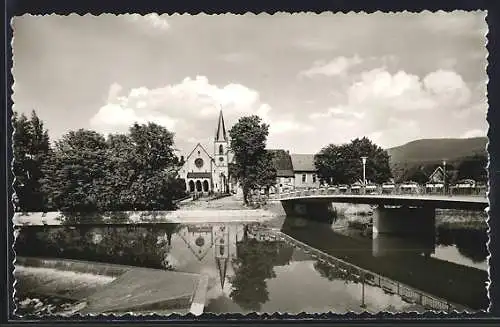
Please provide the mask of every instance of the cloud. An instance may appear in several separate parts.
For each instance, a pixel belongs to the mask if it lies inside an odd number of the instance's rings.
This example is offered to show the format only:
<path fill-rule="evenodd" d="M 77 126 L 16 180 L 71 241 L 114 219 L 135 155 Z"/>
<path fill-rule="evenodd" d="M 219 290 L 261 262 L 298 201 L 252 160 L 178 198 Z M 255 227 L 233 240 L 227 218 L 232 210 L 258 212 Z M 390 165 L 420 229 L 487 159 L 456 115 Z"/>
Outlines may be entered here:
<path fill-rule="evenodd" d="M 329 51 L 337 48 L 337 46 L 330 41 L 330 42 L 317 39 L 302 39 L 300 40 L 292 42 L 294 46 L 301 49 L 308 51 Z"/>
<path fill-rule="evenodd" d="M 291 120 L 283 120 L 281 121 L 277 121 L 273 123 L 270 124 L 270 135 L 274 135 L 292 132 L 298 132 L 300 133 L 312 131 L 312 126 L 297 121 Z"/>
<path fill-rule="evenodd" d="M 474 129 L 467 131 L 463 134 L 462 134 L 461 138 L 470 138 L 481 137 L 485 137 L 487 133 L 486 132 L 486 131 L 478 129 Z"/>
<path fill-rule="evenodd" d="M 315 120 L 323 119 L 328 118 L 348 120 L 351 119 L 361 119 L 364 117 L 364 113 L 356 112 L 351 112 L 345 111 L 347 110 L 342 107 L 338 106 L 337 107 L 333 107 L 329 108 L 326 112 L 315 112 L 310 114 L 309 117 L 310 119 Z"/>
<path fill-rule="evenodd" d="M 417 76 L 402 71 L 392 74 L 384 69 L 375 69 L 361 74 L 361 79 L 351 85 L 348 91 L 349 106 L 366 111 L 370 107 L 382 107 L 393 110 L 400 111 L 427 110 L 431 109 L 442 110 L 441 107 L 447 107 L 453 110 L 461 109 L 470 99 L 471 93 L 468 87 L 460 75 L 455 72 L 451 71 L 438 70 L 429 74 L 422 79 Z"/>
<path fill-rule="evenodd" d="M 254 58 L 254 55 L 249 53 L 243 52 L 232 52 L 221 55 L 220 58 L 222 60 L 231 63 L 244 63 L 250 61 Z"/>
<path fill-rule="evenodd" d="M 271 106 L 261 100 L 258 92 L 241 84 L 231 83 L 224 86 L 219 86 L 210 83 L 206 76 L 198 76 L 194 78 L 187 77 L 179 83 L 153 89 L 143 87 L 133 88 L 126 95 L 121 95 L 122 87 L 115 82 L 110 86 L 108 100 L 90 120 L 91 127 L 103 133 L 125 132 L 134 122 L 145 123 L 151 121 L 164 126 L 176 133 L 176 144 L 196 143 L 200 140 L 206 140 L 207 144 L 211 141 L 215 131 L 218 113 L 222 107 L 228 130 L 241 116 L 256 114 L 265 122 L 270 124 L 270 138 L 287 133 L 308 130 L 309 126 L 303 123 L 297 122 L 290 118 L 273 117 L 273 111 Z"/>
<path fill-rule="evenodd" d="M 166 20 L 166 15 L 161 15 L 161 16 L 156 13 L 153 13 L 145 15 L 134 14 L 126 16 L 128 20 L 134 23 L 140 24 L 143 26 L 154 29 L 160 31 L 166 31 L 170 29 L 170 25 L 167 19 Z"/>
<path fill-rule="evenodd" d="M 438 70 L 421 77 L 402 71 L 391 73 L 383 68 L 362 72 L 357 79 L 347 87 L 345 100 L 341 101 L 334 106 L 309 114 L 309 119 L 315 122 L 319 130 L 335 130 L 336 134 L 344 134 L 335 138 L 344 140 L 352 135 L 354 137 L 366 135 L 382 146 L 394 145 L 395 140 L 402 143 L 427 135 L 434 137 L 452 136 L 456 131 L 451 132 L 446 126 L 442 126 L 443 122 L 454 118 L 453 112 L 461 112 L 469 110 L 472 98 L 471 91 L 460 75 L 453 71 L 447 70 Z"/>
<path fill-rule="evenodd" d="M 320 61 L 315 62 L 312 67 L 306 70 L 299 72 L 299 76 L 313 77 L 318 75 L 329 76 L 335 76 L 344 74 L 348 72 L 350 68 L 351 68 L 362 63 L 363 61 L 358 55 L 351 57 L 347 57 L 341 56 L 334 59 L 328 62 Z"/>

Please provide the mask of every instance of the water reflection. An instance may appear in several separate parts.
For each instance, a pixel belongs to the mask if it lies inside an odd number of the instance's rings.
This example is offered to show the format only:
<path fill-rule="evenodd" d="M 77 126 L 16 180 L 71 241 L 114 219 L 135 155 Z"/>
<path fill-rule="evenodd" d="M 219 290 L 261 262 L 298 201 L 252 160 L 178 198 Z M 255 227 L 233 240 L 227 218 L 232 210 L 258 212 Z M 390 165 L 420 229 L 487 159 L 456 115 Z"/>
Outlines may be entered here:
<path fill-rule="evenodd" d="M 303 219 L 287 218 L 282 226 L 282 232 L 306 244 L 352 264 L 410 286 L 441 298 L 476 309 L 485 309 L 488 304 L 485 285 L 487 278 L 487 272 L 460 264 L 435 258 L 435 244 L 433 239 L 406 239 L 379 235 L 380 238 L 365 237 L 363 231 L 348 229 L 333 230 L 329 224 L 323 224 Z"/>
<path fill-rule="evenodd" d="M 22 227 L 15 245 L 18 256 L 60 258 L 94 261 L 203 274 L 210 276 L 205 312 L 290 312 L 361 311 L 365 303 L 370 311 L 387 310 L 390 306 L 403 310 L 411 307 L 395 295 L 385 294 L 380 288 L 362 285 L 355 275 L 336 266 L 331 262 L 315 258 L 269 230 L 260 228 L 258 224 L 221 223 L 217 224 L 163 224 L 147 226 L 108 226 L 102 227 L 82 226 L 78 228 L 65 226 L 53 227 Z"/>

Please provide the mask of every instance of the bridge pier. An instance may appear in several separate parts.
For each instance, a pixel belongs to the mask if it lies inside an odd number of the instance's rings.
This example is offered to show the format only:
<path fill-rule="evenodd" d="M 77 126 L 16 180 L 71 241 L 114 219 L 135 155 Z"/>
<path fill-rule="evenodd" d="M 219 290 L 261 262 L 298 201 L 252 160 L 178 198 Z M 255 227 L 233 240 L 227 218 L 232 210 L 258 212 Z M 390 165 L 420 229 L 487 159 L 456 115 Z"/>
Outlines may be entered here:
<path fill-rule="evenodd" d="M 281 201 L 283 208 L 285 212 L 288 217 L 298 217 L 307 218 L 313 220 L 327 222 L 331 222 L 335 214 L 332 203 L 324 201 L 307 201 L 289 200 Z"/>
<path fill-rule="evenodd" d="M 435 232 L 431 232 L 433 234 L 410 237 L 386 234 L 380 234 L 372 239 L 372 255 L 375 257 L 380 257 L 387 256 L 398 257 L 398 256 L 406 258 L 412 255 L 422 255 L 427 258 L 433 254 L 435 250 Z"/>
<path fill-rule="evenodd" d="M 435 209 L 432 207 L 410 207 L 406 206 L 394 207 L 388 207 L 380 205 L 374 210 L 373 221 L 373 237 L 375 238 L 380 234 L 415 235 L 429 235 L 435 233 Z"/>

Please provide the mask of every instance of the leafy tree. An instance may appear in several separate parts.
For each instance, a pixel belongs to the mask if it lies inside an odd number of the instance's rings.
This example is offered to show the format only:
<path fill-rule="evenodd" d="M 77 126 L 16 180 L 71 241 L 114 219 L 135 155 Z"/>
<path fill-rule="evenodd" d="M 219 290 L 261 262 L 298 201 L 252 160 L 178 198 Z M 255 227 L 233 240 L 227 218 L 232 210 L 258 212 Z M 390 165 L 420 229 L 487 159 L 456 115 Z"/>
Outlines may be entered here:
<path fill-rule="evenodd" d="M 418 183 L 419 184 L 425 184 L 429 179 L 429 174 L 428 174 L 424 171 L 425 167 L 422 167 L 416 166 L 406 171 L 405 171 L 401 178 L 396 182 L 398 182 L 413 181 Z"/>
<path fill-rule="evenodd" d="M 95 131 L 81 129 L 67 133 L 56 145 L 54 153 L 49 159 L 45 168 L 45 176 L 43 182 L 43 190 L 47 194 L 51 207 L 63 211 L 76 211 L 81 212 L 98 211 L 102 206 L 102 199 L 106 197 L 105 186 L 107 150 L 107 145 L 103 136 Z"/>
<path fill-rule="evenodd" d="M 178 179 L 178 172 L 181 167 L 181 163 L 174 153 L 174 134 L 170 132 L 165 128 L 159 125 L 152 123 L 142 125 L 134 124 L 129 131 L 130 146 L 128 157 L 128 188 L 122 189 L 121 196 L 123 200 L 135 210 L 160 210 L 171 209 L 174 207 L 173 200 L 184 195 L 185 187 L 184 183 Z M 120 156 L 122 152 L 115 153 L 116 158 Z"/>
<path fill-rule="evenodd" d="M 245 204 L 249 204 L 249 196 L 252 191 L 264 187 L 268 188 L 276 182 L 276 171 L 272 163 L 272 156 L 265 150 L 269 127 L 266 123 L 261 123 L 261 119 L 254 115 L 240 118 L 238 122 L 233 126 L 229 132 L 231 139 L 230 146 L 234 154 L 233 174 L 240 183 L 242 187 L 244 200 Z"/>
<path fill-rule="evenodd" d="M 269 295 L 266 280 L 277 277 L 274 271 L 274 263 L 278 255 L 276 243 L 267 241 L 260 242 L 253 238 L 246 238 L 237 244 L 238 257 L 232 260 L 235 267 L 235 274 L 231 279 L 232 289 L 230 297 L 244 309 L 255 311 L 259 311 L 262 304 L 269 300 Z"/>
<path fill-rule="evenodd" d="M 14 189 L 16 193 L 16 206 L 18 210 L 25 211 L 41 211 L 45 210 L 45 204 L 46 200 L 40 182 L 43 177 L 43 167 L 51 151 L 49 141 L 48 132 L 34 110 L 33 110 L 29 119 L 23 114 L 19 115 L 15 111 L 12 120 L 14 129 L 13 138 L 13 155 L 14 159 L 13 166 L 13 171 L 15 178 L 14 185 Z"/>
<path fill-rule="evenodd" d="M 360 139 L 355 139 L 348 144 L 338 145 L 331 144 L 322 149 L 315 157 L 315 164 L 318 171 L 318 176 L 322 182 L 333 184 L 351 184 L 358 180 L 362 179 L 363 173 L 363 167 L 361 157 L 367 156 L 366 169 L 366 179 L 377 183 L 381 183 L 386 181 L 392 177 L 392 175 L 389 164 L 389 156 L 385 150 L 370 141 L 367 137 Z"/>
<path fill-rule="evenodd" d="M 458 171 L 458 179 L 473 179 L 480 182 L 487 182 L 487 172 L 486 168 L 487 164 L 487 155 L 482 155 L 476 154 L 476 155 L 464 158 L 458 165 L 457 169 Z"/>

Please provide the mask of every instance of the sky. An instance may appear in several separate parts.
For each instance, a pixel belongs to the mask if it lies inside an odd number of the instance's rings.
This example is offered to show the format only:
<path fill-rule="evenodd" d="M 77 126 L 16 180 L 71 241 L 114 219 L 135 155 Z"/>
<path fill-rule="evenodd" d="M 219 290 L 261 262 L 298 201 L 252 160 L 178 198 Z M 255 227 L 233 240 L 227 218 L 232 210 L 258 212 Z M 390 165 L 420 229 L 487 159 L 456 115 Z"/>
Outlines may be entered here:
<path fill-rule="evenodd" d="M 22 16 L 13 18 L 14 110 L 28 114 L 34 109 L 45 124 L 52 139 L 56 140 L 69 131 L 81 128 L 90 129 L 106 134 L 126 132 L 133 123 L 157 122 L 175 133 L 175 143 L 181 153 L 189 153 L 198 142 L 212 151 L 218 115 L 222 108 L 228 130 L 241 116 L 257 114 L 269 125 L 268 148 L 285 149 L 293 153 L 315 153 L 328 144 L 341 144 L 364 135 L 385 149 L 422 138 L 465 137 L 485 136 L 487 130 L 486 69 L 487 61 L 485 12 L 456 11 L 449 13 L 355 13 L 227 15 L 116 15 Z"/>

